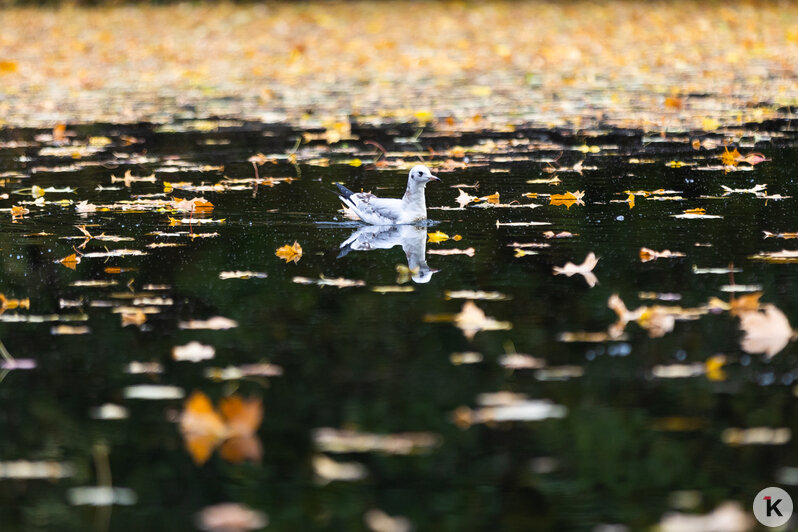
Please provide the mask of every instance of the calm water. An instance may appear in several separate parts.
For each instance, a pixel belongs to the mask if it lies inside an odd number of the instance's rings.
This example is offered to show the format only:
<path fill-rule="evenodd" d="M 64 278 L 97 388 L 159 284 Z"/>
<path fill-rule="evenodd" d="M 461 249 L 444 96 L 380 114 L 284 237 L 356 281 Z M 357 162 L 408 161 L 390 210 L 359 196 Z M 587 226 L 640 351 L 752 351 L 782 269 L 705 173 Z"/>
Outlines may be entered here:
<path fill-rule="evenodd" d="M 755 493 L 768 485 L 796 483 L 796 347 L 791 341 L 773 357 L 742 350 L 740 320 L 724 310 L 703 311 L 656 338 L 632 319 L 621 336 L 590 342 L 561 342 L 563 333 L 606 333 L 618 318 L 607 302 L 616 293 L 629 309 L 658 305 L 698 309 L 714 297 L 730 302 L 723 285 L 746 285 L 798 324 L 797 265 L 750 259 L 755 253 L 796 249 L 793 239 L 763 238 L 763 232 L 798 232 L 795 131 L 789 123 L 774 122 L 743 133 L 738 150 L 768 157 L 751 171 L 697 170 L 720 164 L 723 134 L 646 138 L 628 131 L 594 131 L 584 136 L 536 130 L 463 135 L 407 126 L 353 129 L 358 139 L 329 146 L 320 140 L 296 146 L 303 131 L 255 124 L 198 132 L 107 126 L 76 128 L 59 144 L 45 131 L 3 130 L 0 163 L 7 208 L 35 198 L 13 192 L 34 186 L 75 189 L 75 193 L 50 191 L 20 219 L 0 214 L 1 291 L 7 298 L 30 299 L 29 308 L 8 308 L 0 318 L 0 338 L 15 359 L 32 359 L 37 367 L 6 372 L 0 386 L 0 461 L 54 462 L 67 471 L 62 480 L 0 478 L 1 530 L 156 530 L 192 530 L 195 514 L 208 505 L 231 500 L 267 513 L 273 530 L 365 530 L 364 514 L 372 508 L 409 519 L 417 530 L 588 530 L 605 522 L 646 529 L 672 510 L 706 514 L 728 500 L 748 509 Z M 343 219 L 333 182 L 398 198 L 420 154 L 444 181 L 428 187 L 428 202 L 434 230 L 462 239 L 427 243 L 423 230 L 395 242 L 416 249 L 474 249 L 473 256 L 428 254 L 429 283 L 404 282 L 405 292 L 376 292 L 374 287 L 397 286 L 397 265 L 408 265 L 402 246 L 340 255 L 339 245 L 360 227 Z M 201 390 L 214 401 L 231 394 L 262 398 L 264 418 L 257 432 L 263 451 L 261 463 L 230 463 L 217 452 L 202 466 L 192 460 L 177 422 L 186 400 L 130 398 L 129 387 L 142 384 L 174 385 L 186 396 Z M 429 433 L 437 444 L 403 455 L 377 451 L 334 453 L 314 441 L 314 430 L 326 427 L 376 434 Z M 505 299 L 474 301 L 486 315 L 513 325 L 509 330 L 481 331 L 471 340 L 446 316 L 460 313 L 466 300 L 446 298 L 447 291 L 498 291 Z M 478 422 L 486 397 L 494 392 L 522 393 L 545 419 Z M 298 180 L 225 191 L 164 190 L 164 181 L 198 184 L 254 177 L 248 158 L 260 152 L 272 160 L 259 167 L 260 176 Z M 178 226 L 169 222 L 190 216 L 148 206 L 121 212 L 121 200 L 206 197 L 215 209 Z M 99 508 L 73 504 L 74 487 L 101 484 L 131 489 L 135 502 Z M 73 270 L 59 262 L 83 242 L 76 226 L 85 224 L 90 234 L 133 238 L 120 241 L 94 239 L 77 251 L 138 250 L 146 255 L 83 257 Z M 232 380 L 208 379 L 205 370 L 260 362 L 278 365 L 283 375 Z M 321 455 L 340 463 L 359 463 L 365 479 L 320 481 L 313 462 Z M 501 203 L 541 204 L 539 208 L 484 207 L 485 201 L 457 211 L 455 184 L 475 185 L 462 190 L 478 198 L 499 192 Z M 582 276 L 553 276 L 552 267 L 582 262 L 591 251 L 599 257 L 592 289 Z M 172 348 L 192 341 L 215 347 L 215 358 L 194 363 L 173 360 Z M 179 324 L 219 316 L 238 322 L 230 330 L 186 330 Z M 559 194 L 584 190 L 584 205 L 550 205 L 549 197 L 526 198 L 522 193 Z M 502 365 L 506 352 L 530 355 L 546 368 L 508 369 Z M 297 284 L 294 277 L 361 280 L 365 286 L 341 287 Z M 652 191 L 675 190 L 682 199 L 656 201 L 639 194 L 630 210 L 626 191 Z M 779 201 L 739 192 L 722 197 L 722 186 L 746 190 L 762 182 Z M 686 256 L 640 262 L 640 247 L 681 252 Z M 297 263 L 285 263 L 274 251 L 297 241 L 304 251 Z M 124 419 L 97 419 L 93 409 L 107 404 L 123 406 Z M 723 218 L 683 219 L 670 216 L 696 207 Z M 161 373 L 130 373 L 130 362 L 161 363 Z M 220 273 L 241 270 L 265 273 L 266 278 L 220 279 Z M 526 255 L 517 258 L 513 242 L 547 244 Z M 379 152 L 368 139 L 387 149 L 389 167 L 369 165 Z M 724 354 L 722 374 L 707 372 L 706 360 Z M 152 181 L 112 182 L 130 170 L 133 177 L 155 175 Z M 475 351 L 471 363 L 452 363 L 452 354 Z M 87 200 L 98 209 L 79 215 L 74 203 Z M 737 272 L 699 274 L 693 268 L 729 268 Z M 572 238 L 544 238 L 546 230 L 572 232 Z M 96 153 L 82 152 L 90 136 L 99 137 Z M 112 286 L 80 286 L 86 280 L 116 281 Z M 121 312 L 135 321 L 144 313 L 146 322 L 123 326 Z M 496 223 L 547 222 L 548 226 L 500 225 Z M 557 176 L 562 184 L 526 183 Z M 695 138 L 712 148 L 693 149 Z M 566 171 L 583 160 L 583 172 Z M 168 241 L 180 247 L 146 247 Z"/>

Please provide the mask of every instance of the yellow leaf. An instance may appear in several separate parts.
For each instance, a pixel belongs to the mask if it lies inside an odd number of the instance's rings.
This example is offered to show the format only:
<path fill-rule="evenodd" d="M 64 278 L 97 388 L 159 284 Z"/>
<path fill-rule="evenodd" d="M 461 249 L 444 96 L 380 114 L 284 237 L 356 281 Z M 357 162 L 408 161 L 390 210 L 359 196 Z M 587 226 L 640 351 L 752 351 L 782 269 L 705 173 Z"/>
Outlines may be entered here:
<path fill-rule="evenodd" d="M 486 196 L 478 198 L 478 200 L 483 201 L 485 201 L 492 204 L 499 204 L 500 202 L 500 197 L 498 192 L 495 193 L 487 196 Z"/>
<path fill-rule="evenodd" d="M 716 381 L 722 381 L 726 379 L 726 373 L 721 369 L 726 362 L 726 357 L 723 355 L 716 355 L 709 358 L 705 363 L 706 375 L 709 380 Z"/>
<path fill-rule="evenodd" d="M 693 209 L 688 209 L 684 211 L 684 214 L 701 215 L 705 215 L 706 213 L 706 209 L 702 208 L 695 208 Z"/>
<path fill-rule="evenodd" d="M 362 166 L 363 162 L 358 158 L 357 158 L 350 160 L 347 164 L 354 167 L 358 167 Z"/>
<path fill-rule="evenodd" d="M 627 202 L 629 205 L 630 210 L 634 208 L 635 204 L 635 198 L 634 194 L 629 194 L 628 199 L 627 197 Z"/>
<path fill-rule="evenodd" d="M 285 260 L 286 263 L 291 262 L 298 263 L 302 255 L 302 248 L 296 240 L 293 245 L 285 245 L 279 248 L 275 253 L 275 255 Z"/>
<path fill-rule="evenodd" d="M 727 147 L 724 147 L 724 152 L 720 156 L 723 166 L 729 166 L 736 167 L 738 164 L 738 160 L 741 159 L 741 155 L 735 147 L 734 151 L 730 152 Z"/>
<path fill-rule="evenodd" d="M 194 392 L 185 404 L 180 423 L 180 428 L 185 440 L 187 449 L 196 463 L 200 465 L 206 462 L 217 445 L 223 440 L 227 433 L 227 429 L 222 418 L 214 409 L 208 397 L 203 392 Z"/>
<path fill-rule="evenodd" d="M 93 136 L 89 138 L 89 145 L 95 147 L 103 147 L 108 145 L 112 142 L 110 138 L 103 136 Z"/>
<path fill-rule="evenodd" d="M 721 124 L 718 120 L 710 118 L 702 118 L 702 128 L 706 131 L 711 131 L 719 128 Z"/>
<path fill-rule="evenodd" d="M 428 233 L 428 242 L 437 243 L 445 241 L 451 238 L 446 234 L 440 231 L 437 231 L 433 233 Z"/>
<path fill-rule="evenodd" d="M 22 206 L 12 206 L 11 209 L 12 218 L 20 218 L 29 213 L 30 211 L 26 208 Z"/>
<path fill-rule="evenodd" d="M 5 61 L 0 61 L 0 74 L 9 74 L 14 73 L 18 71 L 18 66 L 17 62 L 13 61 L 3 60 Z"/>
<path fill-rule="evenodd" d="M 428 110 L 415 111 L 413 116 L 420 122 L 428 122 L 433 120 L 434 116 L 432 112 Z"/>

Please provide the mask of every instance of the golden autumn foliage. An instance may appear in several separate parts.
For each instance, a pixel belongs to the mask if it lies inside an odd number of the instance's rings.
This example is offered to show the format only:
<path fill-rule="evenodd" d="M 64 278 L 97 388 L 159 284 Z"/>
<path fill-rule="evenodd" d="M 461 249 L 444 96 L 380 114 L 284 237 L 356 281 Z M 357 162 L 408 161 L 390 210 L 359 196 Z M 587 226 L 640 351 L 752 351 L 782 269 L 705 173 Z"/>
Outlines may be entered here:
<path fill-rule="evenodd" d="M 302 256 L 302 247 L 296 240 L 293 245 L 285 245 L 277 249 L 275 253 L 276 256 L 286 261 L 286 263 L 291 262 L 298 263 L 298 262 Z"/>
<path fill-rule="evenodd" d="M 188 451 L 195 463 L 202 466 L 218 446 L 221 458 L 233 463 L 241 462 L 245 460 L 260 461 L 262 453 L 261 445 L 255 433 L 262 422 L 262 405 L 260 399 L 244 399 L 234 395 L 221 400 L 217 412 L 207 395 L 196 390 L 186 401 L 180 420 L 180 428 Z"/>

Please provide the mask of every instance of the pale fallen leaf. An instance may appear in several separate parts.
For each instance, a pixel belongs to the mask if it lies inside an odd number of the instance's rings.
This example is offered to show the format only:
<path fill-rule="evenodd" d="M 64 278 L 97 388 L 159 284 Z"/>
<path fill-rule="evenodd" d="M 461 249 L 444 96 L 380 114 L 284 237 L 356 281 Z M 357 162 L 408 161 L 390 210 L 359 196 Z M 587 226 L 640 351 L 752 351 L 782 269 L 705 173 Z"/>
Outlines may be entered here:
<path fill-rule="evenodd" d="M 371 509 L 366 512 L 363 517 L 364 522 L 369 529 L 373 532 L 410 532 L 413 528 L 410 520 L 402 516 L 391 516 L 378 509 Z"/>
<path fill-rule="evenodd" d="M 316 482 L 323 485 L 333 481 L 341 481 L 350 482 L 364 479 L 368 474 L 367 469 L 361 464 L 357 462 L 337 462 L 324 455 L 319 454 L 312 457 L 312 464 L 316 479 Z"/>
<path fill-rule="evenodd" d="M 267 526 L 269 522 L 266 514 L 239 503 L 223 503 L 206 507 L 195 516 L 195 523 L 198 529 L 207 532 L 244 532 L 261 529 Z"/>
<path fill-rule="evenodd" d="M 673 252 L 669 250 L 657 251 L 644 247 L 639 250 L 639 257 L 642 262 L 647 262 L 661 258 L 665 258 L 684 257 L 686 254 L 679 252 Z"/>
<path fill-rule="evenodd" d="M 793 336 L 793 331 L 787 318 L 781 310 L 771 304 L 766 304 L 762 310 L 744 311 L 738 313 L 740 320 L 740 328 L 745 335 L 741 340 L 741 346 L 744 351 L 755 354 L 764 354 L 770 359 L 785 348 Z"/>
<path fill-rule="evenodd" d="M 462 208 L 470 203 L 478 200 L 478 198 L 467 193 L 461 188 L 458 195 L 455 199 L 455 202 Z"/>
<path fill-rule="evenodd" d="M 429 450 L 441 444 L 441 438 L 437 434 L 420 432 L 414 433 L 377 434 L 330 428 L 320 428 L 313 431 L 313 440 L 316 446 L 320 451 L 332 453 L 356 453 L 379 452 L 396 455 L 406 455 Z"/>
<path fill-rule="evenodd" d="M 266 278 L 267 274 L 262 272 L 246 271 L 224 271 L 219 273 L 219 278 L 223 280 L 232 279 L 241 279 L 262 278 Z"/>
<path fill-rule="evenodd" d="M 491 317 L 487 317 L 483 311 L 475 304 L 469 300 L 463 306 L 461 312 L 454 316 L 454 322 L 457 327 L 461 329 L 465 337 L 470 340 L 480 331 L 510 330 L 513 325 L 509 322 L 498 321 Z"/>
<path fill-rule="evenodd" d="M 473 257 L 475 253 L 475 249 L 472 247 L 464 249 L 451 248 L 453 249 L 431 249 L 427 250 L 427 254 L 438 255 L 465 255 L 471 257 Z"/>
<path fill-rule="evenodd" d="M 179 322 L 179 329 L 196 329 L 219 330 L 225 330 L 237 327 L 238 323 L 235 321 L 225 317 L 217 316 L 204 320 L 192 320 Z"/>
<path fill-rule="evenodd" d="M 564 266 L 560 267 L 555 266 L 553 269 L 554 275 L 560 275 L 562 274 L 570 277 L 575 274 L 581 274 L 590 287 L 594 287 L 598 283 L 598 279 L 592 271 L 599 260 L 593 252 L 590 252 L 581 265 L 577 265 L 571 262 L 566 263 Z"/>
<path fill-rule="evenodd" d="M 212 346 L 202 344 L 196 341 L 192 341 L 185 345 L 172 347 L 172 355 L 174 360 L 179 361 L 199 362 L 199 361 L 212 359 L 215 355 L 215 350 Z"/>
<path fill-rule="evenodd" d="M 361 280 L 353 280 L 342 278 L 327 278 L 322 276 L 318 279 L 314 279 L 300 276 L 296 276 L 291 280 L 295 283 L 308 285 L 313 284 L 324 287 L 325 286 L 330 286 L 338 288 L 345 288 L 365 286 L 365 282 Z"/>
<path fill-rule="evenodd" d="M 751 529 L 753 522 L 749 514 L 736 502 L 724 502 L 708 514 L 691 514 L 676 512 L 671 512 L 664 515 L 659 524 L 658 528 L 659 532 L 745 532 Z"/>

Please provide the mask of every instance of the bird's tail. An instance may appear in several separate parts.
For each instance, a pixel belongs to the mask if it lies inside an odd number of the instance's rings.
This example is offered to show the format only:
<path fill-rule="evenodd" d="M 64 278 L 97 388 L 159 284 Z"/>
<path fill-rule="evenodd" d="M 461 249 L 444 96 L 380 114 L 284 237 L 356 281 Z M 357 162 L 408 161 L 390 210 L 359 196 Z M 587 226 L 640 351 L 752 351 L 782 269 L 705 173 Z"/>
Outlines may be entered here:
<path fill-rule="evenodd" d="M 336 185 L 339 190 L 340 194 L 343 199 L 348 200 L 355 193 L 350 190 L 344 186 L 340 184 L 336 184 Z"/>

